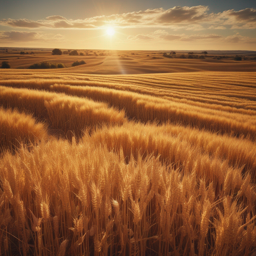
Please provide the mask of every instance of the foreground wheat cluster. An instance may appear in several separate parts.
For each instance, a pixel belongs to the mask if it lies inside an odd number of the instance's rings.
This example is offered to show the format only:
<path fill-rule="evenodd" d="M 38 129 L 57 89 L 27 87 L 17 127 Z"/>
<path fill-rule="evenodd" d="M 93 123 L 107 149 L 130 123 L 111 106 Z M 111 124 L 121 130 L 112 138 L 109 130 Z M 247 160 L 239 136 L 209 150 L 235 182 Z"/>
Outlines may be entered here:
<path fill-rule="evenodd" d="M 43 73 L 3 72 L 0 76 L 0 133 L 0 255 L 36 255 L 40 256 L 57 255 L 216 255 L 252 255 L 256 248 L 256 90 L 256 73 L 198 73 L 108 76 Z"/>

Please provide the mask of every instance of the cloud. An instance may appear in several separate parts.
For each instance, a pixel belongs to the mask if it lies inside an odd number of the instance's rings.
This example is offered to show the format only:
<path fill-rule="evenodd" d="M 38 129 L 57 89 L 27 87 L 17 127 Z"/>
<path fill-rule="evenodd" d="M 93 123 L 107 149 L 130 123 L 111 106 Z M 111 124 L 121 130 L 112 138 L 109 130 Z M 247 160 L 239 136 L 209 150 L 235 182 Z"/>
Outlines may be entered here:
<path fill-rule="evenodd" d="M 256 38 L 253 38 L 242 36 L 238 33 L 237 34 L 229 36 L 225 38 L 225 41 L 232 43 L 241 43 L 252 44 L 256 44 Z"/>
<path fill-rule="evenodd" d="M 14 27 L 30 28 L 34 28 L 45 27 L 45 24 L 42 23 L 38 21 L 33 21 L 26 19 L 17 19 L 19 20 L 11 19 L 4 19 L 0 21 L 0 25 Z"/>
<path fill-rule="evenodd" d="M 165 30 L 156 30 L 155 32 L 148 34 L 139 34 L 134 36 L 130 36 L 126 39 L 130 40 L 143 41 L 154 40 L 158 42 L 161 41 L 169 41 L 190 42 L 194 41 L 207 42 L 222 42 L 235 43 L 233 44 L 240 43 L 251 44 L 256 43 L 256 38 L 252 38 L 243 36 L 238 33 L 230 36 L 225 37 L 220 35 L 215 34 L 201 35 L 190 35 L 190 36 L 183 34 L 171 34 L 169 33 Z"/>
<path fill-rule="evenodd" d="M 201 6 L 187 7 L 175 7 L 165 11 L 158 17 L 157 21 L 160 23 L 168 24 L 179 23 L 197 23 L 206 19 L 207 17 L 208 6 L 203 6 L 199 5 Z"/>
<path fill-rule="evenodd" d="M 222 39 L 223 37 L 219 35 L 214 34 L 211 34 L 207 35 L 198 35 L 186 36 L 182 38 L 181 37 L 181 41 L 198 41 L 198 40 L 202 41 L 209 40 L 214 41 L 212 40 Z"/>
<path fill-rule="evenodd" d="M 227 28 L 225 26 L 221 26 L 220 24 L 220 26 L 216 25 L 213 25 L 208 28 L 209 29 L 221 30 L 225 30 Z"/>
<path fill-rule="evenodd" d="M 170 34 L 166 31 L 164 30 L 158 30 L 154 32 L 153 35 L 155 36 L 156 40 L 157 38 L 169 41 L 180 40 L 182 37 L 182 35 L 176 35 Z"/>
<path fill-rule="evenodd" d="M 155 38 L 149 35 L 139 34 L 140 35 L 132 36 L 128 36 L 128 40 L 136 41 L 139 40 L 152 40 Z"/>
<path fill-rule="evenodd" d="M 65 37 L 63 35 L 59 34 L 55 34 L 54 36 L 50 35 L 46 36 L 46 39 L 49 40 L 61 41 L 65 40 Z"/>
<path fill-rule="evenodd" d="M 74 23 L 67 21 L 63 21 L 65 20 L 56 22 L 53 24 L 54 28 L 73 28 L 80 29 L 84 28 L 82 29 L 89 28 L 95 28 L 95 26 L 81 22 L 72 22 Z"/>
<path fill-rule="evenodd" d="M 12 42 L 12 41 L 19 42 L 32 42 L 39 41 L 63 41 L 65 38 L 60 34 L 44 34 L 35 32 L 19 31 L 0 31 L 0 39 L 1 41 Z"/>
<path fill-rule="evenodd" d="M 10 41 L 34 41 L 39 39 L 40 37 L 38 33 L 34 32 L 23 32 L 11 31 L 8 31 L 4 32 L 0 32 L 0 38 L 1 40 Z"/>
<path fill-rule="evenodd" d="M 54 25 L 55 28 L 71 28 L 72 26 L 72 24 L 70 24 L 66 21 L 57 21 L 59 22 L 55 22 Z"/>
<path fill-rule="evenodd" d="M 46 17 L 46 20 L 53 20 L 51 21 L 60 20 L 66 20 L 66 18 L 62 16 L 56 15 L 52 15 L 54 16 L 50 16 Z"/>
<path fill-rule="evenodd" d="M 167 34 L 165 35 L 160 35 L 159 38 L 163 39 L 168 41 L 179 40 L 183 37 L 182 36 L 176 35 Z"/>
<path fill-rule="evenodd" d="M 219 35 L 214 34 L 204 35 L 196 35 L 188 36 L 184 34 L 171 34 L 164 30 L 158 30 L 153 33 L 147 34 L 139 34 L 135 36 L 130 36 L 129 35 L 128 40 L 153 40 L 160 41 L 158 40 L 167 41 L 194 41 L 201 40 L 199 41 L 206 40 L 214 40 L 223 39 L 223 37 Z"/>
<path fill-rule="evenodd" d="M 230 10 L 229 12 L 229 16 L 231 16 L 235 17 L 237 21 L 246 22 L 255 22 L 256 24 L 256 9 L 251 8 L 247 8 L 239 11 Z"/>
<path fill-rule="evenodd" d="M 119 14 L 114 14 L 106 16 L 96 16 L 84 19 L 68 19 L 62 16 L 58 15 L 49 16 L 44 19 L 35 21 L 26 19 L 4 19 L 0 20 L 0 25 L 18 28 L 26 28 L 30 29 L 37 28 L 51 28 L 74 29 L 93 29 L 102 28 L 111 24 L 117 27 L 134 27 L 138 28 L 147 27 L 165 28 L 167 27 L 173 30 L 177 30 L 184 29 L 196 31 L 207 29 L 225 29 L 227 25 L 232 28 L 252 29 L 256 29 L 256 9 L 248 8 L 243 10 L 235 11 L 233 9 L 224 11 L 219 13 L 209 13 L 209 8 L 206 6 L 199 5 L 190 7 L 184 6 L 183 7 L 177 6 L 166 10 L 162 8 L 150 9 L 142 11 L 138 11 Z"/>
<path fill-rule="evenodd" d="M 242 10 L 236 11 L 232 10 L 228 10 L 221 13 L 216 16 L 216 19 L 219 24 L 226 25 L 231 25 L 231 29 L 255 29 L 256 27 L 256 9 L 251 8 L 247 8 Z"/>

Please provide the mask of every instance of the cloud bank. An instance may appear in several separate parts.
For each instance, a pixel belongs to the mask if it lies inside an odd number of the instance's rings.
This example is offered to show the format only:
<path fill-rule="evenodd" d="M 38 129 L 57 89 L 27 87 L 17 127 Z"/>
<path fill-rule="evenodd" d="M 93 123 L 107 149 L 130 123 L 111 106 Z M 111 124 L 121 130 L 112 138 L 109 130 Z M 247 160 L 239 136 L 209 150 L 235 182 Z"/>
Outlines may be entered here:
<path fill-rule="evenodd" d="M 219 13 L 209 13 L 209 9 L 207 6 L 197 5 L 199 6 L 186 7 L 188 6 L 181 7 L 177 6 L 166 10 L 162 8 L 153 9 L 149 9 L 142 11 L 131 12 L 106 16 L 97 16 L 84 19 L 68 19 L 62 16 L 58 15 L 49 16 L 42 20 L 16 19 L 4 19 L 0 20 L 0 25 L 16 28 L 25 28 L 29 29 L 42 28 L 81 29 L 95 29 L 104 27 L 111 24 L 117 27 L 134 27 L 138 28 L 143 27 L 156 27 L 163 28 L 167 27 L 175 30 L 182 29 L 196 30 L 211 29 L 223 29 L 227 28 L 240 29 L 256 29 L 256 9 L 250 8 L 242 9 L 244 10 L 234 11 L 233 9 L 224 11 Z"/>
<path fill-rule="evenodd" d="M 64 40 L 64 37 L 60 34 L 55 34 L 55 35 L 39 33 L 35 32 L 19 31 L 0 31 L 0 40 L 6 42 L 26 42 L 45 41 L 60 41 Z"/>
<path fill-rule="evenodd" d="M 128 36 L 127 40 L 134 41 L 144 41 L 142 40 L 148 41 L 150 41 L 148 40 L 160 42 L 158 41 L 179 41 L 196 42 L 194 41 L 201 42 L 211 42 L 216 41 L 220 42 L 237 43 L 256 44 L 256 38 L 252 38 L 243 36 L 238 33 L 235 34 L 230 36 L 223 36 L 215 34 L 197 35 L 175 34 L 171 34 L 169 33 L 165 30 L 156 30 L 155 32 L 148 34 L 140 34 L 133 36 Z"/>

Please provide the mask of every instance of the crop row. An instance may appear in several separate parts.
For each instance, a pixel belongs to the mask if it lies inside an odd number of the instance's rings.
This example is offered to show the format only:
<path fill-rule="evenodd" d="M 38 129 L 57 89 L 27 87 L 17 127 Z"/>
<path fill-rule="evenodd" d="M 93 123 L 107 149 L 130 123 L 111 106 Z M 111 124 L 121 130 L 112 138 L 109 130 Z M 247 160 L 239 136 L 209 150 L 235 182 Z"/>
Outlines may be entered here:
<path fill-rule="evenodd" d="M 237 136 L 242 134 L 246 136 L 249 135 L 254 139 L 256 128 L 256 120 L 253 116 L 236 113 L 231 113 L 219 110 L 212 110 L 201 108 L 198 106 L 192 106 L 188 104 L 174 102 L 155 97 L 135 93 L 103 88 L 62 85 L 56 85 L 50 86 L 50 82 L 42 87 L 45 89 L 61 92 L 75 96 L 83 97 L 87 97 L 97 101 L 102 101 L 107 103 L 111 106 L 118 108 L 121 110 L 124 109 L 128 117 L 145 122 L 150 121 L 157 120 L 161 122 L 165 122 L 169 121 L 175 123 L 180 123 L 184 125 L 188 125 L 195 127 L 207 129 L 211 131 L 225 133 L 232 133 Z M 34 86 L 35 88 L 39 86 Z"/>
<path fill-rule="evenodd" d="M 27 113 L 32 114 L 41 120 L 45 120 L 48 122 L 51 129 L 58 129 L 62 131 L 66 134 L 70 131 L 75 133 L 76 135 L 81 136 L 84 129 L 94 128 L 99 125 L 106 124 L 122 124 L 125 120 L 124 113 L 108 107 L 105 103 L 98 103 L 91 100 L 72 97 L 63 94 L 59 94 L 26 89 L 17 89 L 0 86 L 0 102 L 3 107 L 8 108 L 16 108 Z"/>
<path fill-rule="evenodd" d="M 192 108 L 188 105 L 172 102 L 154 97 L 141 95 L 136 93 L 126 92 L 122 92 L 117 90 L 92 87 L 71 86 L 65 85 L 51 85 L 51 90 L 81 97 L 87 97 L 94 100 L 107 103 L 111 106 L 125 111 L 127 116 L 131 119 L 135 119 L 143 122 L 154 121 L 178 123 L 187 126 L 196 127 L 201 129 L 205 129 L 216 132 L 231 134 L 237 136 L 241 135 L 248 136 L 255 140 L 256 128 L 256 123 L 241 115 L 237 114 L 232 114 L 221 111 L 206 111 L 197 107 Z"/>
<path fill-rule="evenodd" d="M 47 129 L 45 125 L 41 123 L 36 123 L 36 121 L 31 115 L 23 114 L 25 113 L 20 113 L 16 110 L 13 111 L 9 109 L 6 110 L 0 107 L 0 152 L 7 149 L 11 150 L 15 149 L 19 147 L 21 143 L 37 143 L 43 139 L 45 139 L 47 135 Z"/>

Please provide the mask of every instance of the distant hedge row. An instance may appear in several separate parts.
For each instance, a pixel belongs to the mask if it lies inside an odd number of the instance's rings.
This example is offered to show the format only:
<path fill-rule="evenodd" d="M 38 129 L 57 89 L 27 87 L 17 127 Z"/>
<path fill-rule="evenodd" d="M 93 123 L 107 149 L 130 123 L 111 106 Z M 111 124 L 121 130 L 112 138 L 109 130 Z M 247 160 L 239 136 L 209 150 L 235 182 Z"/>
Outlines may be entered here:
<path fill-rule="evenodd" d="M 85 61 L 81 60 L 83 61 L 75 61 L 72 65 L 72 66 L 76 66 L 86 64 Z"/>
<path fill-rule="evenodd" d="M 72 51 L 70 50 L 62 52 L 60 49 L 53 49 L 52 51 L 52 55 L 62 55 L 63 53 L 66 54 L 77 56 L 79 55 L 78 51 L 76 50 L 72 50 Z M 83 53 L 80 53 L 80 55 L 84 55 Z"/>
<path fill-rule="evenodd" d="M 42 63 L 37 63 L 30 66 L 28 67 L 31 69 L 41 69 L 56 68 L 65 68 L 64 64 L 60 63 L 56 64 L 54 63 L 44 62 L 40 62 Z"/>

